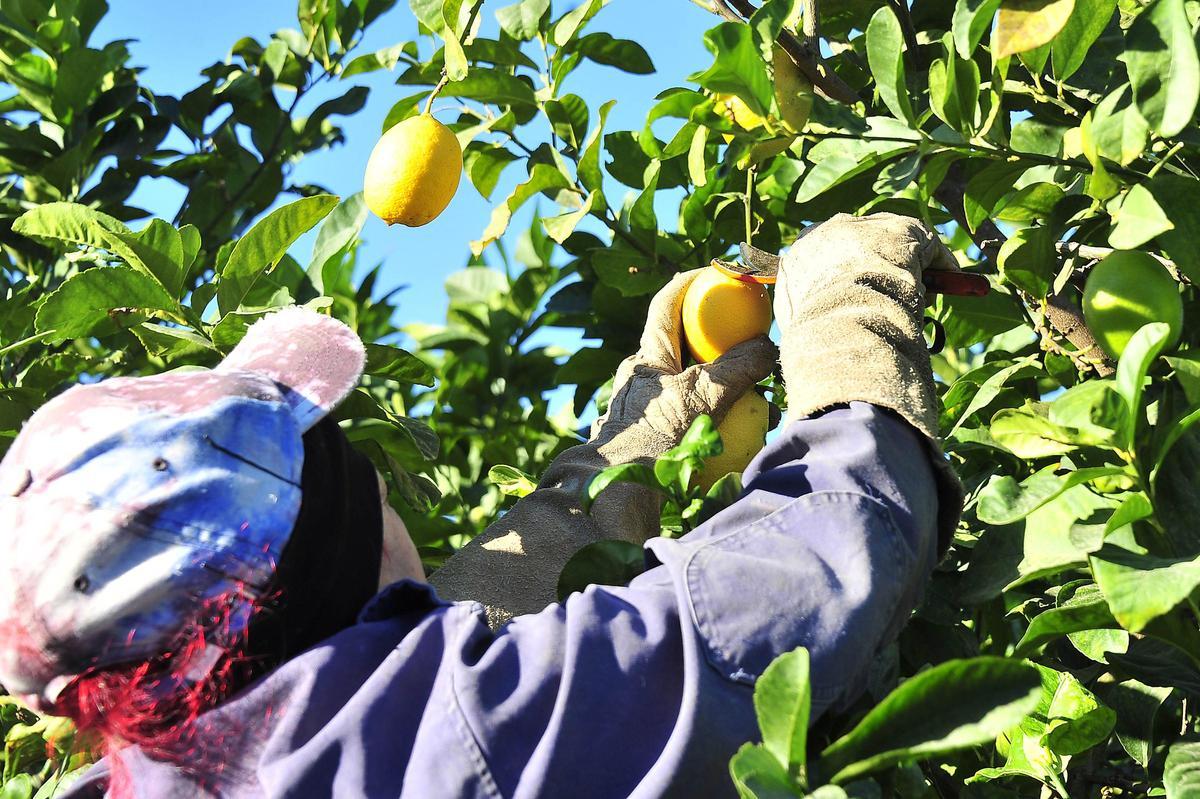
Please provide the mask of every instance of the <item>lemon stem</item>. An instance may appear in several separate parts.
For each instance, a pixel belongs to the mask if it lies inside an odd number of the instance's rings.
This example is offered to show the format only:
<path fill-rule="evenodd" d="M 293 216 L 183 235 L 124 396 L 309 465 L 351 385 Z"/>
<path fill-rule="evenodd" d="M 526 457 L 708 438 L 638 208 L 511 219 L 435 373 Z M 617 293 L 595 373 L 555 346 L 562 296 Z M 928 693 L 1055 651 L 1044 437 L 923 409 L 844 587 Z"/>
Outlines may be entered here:
<path fill-rule="evenodd" d="M 432 91 L 427 99 L 424 109 L 423 114 L 428 115 L 431 113 L 432 104 L 441 91 L 449 81 L 449 76 L 443 71 L 441 78 Z"/>
<path fill-rule="evenodd" d="M 473 27 L 484 0 L 476 0 L 471 8 L 465 25 L 461 34 L 457 37 L 460 45 L 465 47 L 468 42 Z M 435 99 L 449 82 L 449 77 L 446 67 L 443 66 L 440 79 L 431 92 L 426 102 L 423 113 L 428 116 L 431 112 L 432 106 Z"/>

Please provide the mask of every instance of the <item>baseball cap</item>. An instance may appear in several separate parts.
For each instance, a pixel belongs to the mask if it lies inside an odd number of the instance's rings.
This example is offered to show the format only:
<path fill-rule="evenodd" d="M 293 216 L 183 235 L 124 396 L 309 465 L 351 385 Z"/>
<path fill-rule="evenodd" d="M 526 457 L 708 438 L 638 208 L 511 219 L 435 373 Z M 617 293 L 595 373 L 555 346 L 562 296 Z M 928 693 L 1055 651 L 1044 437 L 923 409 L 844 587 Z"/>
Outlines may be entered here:
<path fill-rule="evenodd" d="M 261 319 L 218 367 L 141 377 L 122 377 L 74 387 L 44 405 L 27 422 L 0 465 L 0 686 L 49 704 L 66 685 L 87 670 L 161 655 L 196 613 L 218 598 L 234 605 L 210 642 L 215 652 L 243 635 L 257 600 L 268 587 L 300 511 L 304 435 L 352 391 L 364 371 L 365 348 L 355 333 L 338 321 L 303 308 L 286 308 Z"/>

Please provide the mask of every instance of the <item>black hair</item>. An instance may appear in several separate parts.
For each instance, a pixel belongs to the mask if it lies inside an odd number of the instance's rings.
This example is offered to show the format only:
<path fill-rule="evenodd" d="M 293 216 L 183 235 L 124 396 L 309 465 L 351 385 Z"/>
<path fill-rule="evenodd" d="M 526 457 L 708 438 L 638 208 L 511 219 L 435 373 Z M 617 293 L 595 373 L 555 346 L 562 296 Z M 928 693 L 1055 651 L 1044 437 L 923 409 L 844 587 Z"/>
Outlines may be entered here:
<path fill-rule="evenodd" d="M 248 630 L 248 654 L 268 670 L 355 623 L 365 603 L 376 594 L 382 555 L 383 519 L 376 471 L 367 457 L 355 450 L 335 420 L 327 416 L 303 436 L 304 456 L 301 484 L 302 499 L 296 523 L 281 556 L 267 601 L 261 604 Z"/>

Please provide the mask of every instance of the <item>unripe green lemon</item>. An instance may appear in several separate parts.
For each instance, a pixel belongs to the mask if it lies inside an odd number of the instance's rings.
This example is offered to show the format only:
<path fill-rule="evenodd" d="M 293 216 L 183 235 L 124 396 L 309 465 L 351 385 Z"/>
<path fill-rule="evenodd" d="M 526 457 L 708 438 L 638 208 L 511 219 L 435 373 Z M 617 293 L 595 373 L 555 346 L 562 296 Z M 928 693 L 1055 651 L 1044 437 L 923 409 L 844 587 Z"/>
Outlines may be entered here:
<path fill-rule="evenodd" d="M 736 401 L 717 428 L 721 436 L 724 447 L 722 454 L 706 459 L 702 470 L 698 476 L 697 483 L 702 490 L 706 491 L 719 479 L 730 473 L 742 473 L 752 460 L 763 448 L 769 424 L 769 402 L 755 391 L 751 390 Z"/>
<path fill-rule="evenodd" d="M 429 114 L 419 114 L 394 125 L 379 140 L 369 158 L 364 179 L 364 198 L 369 209 L 389 224 L 401 224 L 412 227 L 425 225 L 441 214 L 456 193 L 463 167 L 462 150 L 454 133 Z"/>
<path fill-rule="evenodd" d="M 1114 358 L 1119 358 L 1133 335 L 1144 325 L 1154 322 L 1164 322 L 1171 328 L 1167 349 L 1178 343 L 1183 323 L 1183 306 L 1178 284 L 1163 265 L 1150 255 L 1135 251 L 1117 251 L 1109 255 L 1093 268 L 1086 281 L 1083 303 L 1085 321 L 1103 350 Z"/>

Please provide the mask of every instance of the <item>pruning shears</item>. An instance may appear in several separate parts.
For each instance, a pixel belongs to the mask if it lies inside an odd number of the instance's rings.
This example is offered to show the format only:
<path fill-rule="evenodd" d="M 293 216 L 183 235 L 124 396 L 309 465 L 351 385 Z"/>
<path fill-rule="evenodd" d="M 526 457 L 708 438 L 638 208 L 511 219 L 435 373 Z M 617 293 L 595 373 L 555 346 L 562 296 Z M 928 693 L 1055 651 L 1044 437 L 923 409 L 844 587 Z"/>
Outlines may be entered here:
<path fill-rule="evenodd" d="M 746 244 L 740 244 L 741 262 L 714 259 L 711 264 L 728 277 L 746 282 L 769 285 L 777 282 L 781 257 Z M 984 297 L 990 292 L 990 285 L 984 275 L 944 270 L 929 270 L 922 275 L 927 293 L 955 296 Z"/>
<path fill-rule="evenodd" d="M 712 266 L 728 277 L 745 282 L 769 286 L 777 282 L 780 264 L 780 256 L 759 249 L 747 243 L 740 243 L 741 262 L 715 259 L 711 262 Z M 990 291 L 990 284 L 984 275 L 944 270 L 930 270 L 923 273 L 923 282 L 928 293 L 953 296 L 976 297 L 987 296 Z M 933 341 L 929 349 L 934 353 L 940 352 L 945 343 L 945 333 L 940 323 L 929 317 L 925 317 L 933 326 Z"/>

